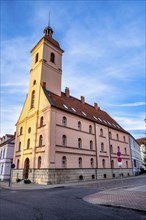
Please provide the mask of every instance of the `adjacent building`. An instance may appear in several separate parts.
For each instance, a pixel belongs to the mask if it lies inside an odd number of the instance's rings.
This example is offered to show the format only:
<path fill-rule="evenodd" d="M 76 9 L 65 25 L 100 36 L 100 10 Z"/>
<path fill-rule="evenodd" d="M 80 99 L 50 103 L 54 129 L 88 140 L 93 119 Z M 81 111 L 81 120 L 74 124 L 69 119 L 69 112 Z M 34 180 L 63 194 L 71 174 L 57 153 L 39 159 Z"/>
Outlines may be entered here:
<path fill-rule="evenodd" d="M 142 165 L 142 160 L 140 146 L 139 144 L 131 134 L 130 136 L 130 140 L 131 154 L 132 158 L 133 174 L 135 175 L 139 175 L 141 171 Z"/>
<path fill-rule="evenodd" d="M 83 96 L 79 99 L 71 96 L 69 88 L 65 88 L 65 92 L 61 92 L 62 70 L 62 59 L 63 51 L 58 43 L 52 36 L 54 31 L 49 26 L 44 29 L 44 35 L 31 51 L 32 57 L 28 93 L 16 126 L 16 134 L 14 156 L 14 161 L 16 168 L 13 172 L 13 181 L 16 181 L 16 178 L 28 178 L 34 182 L 48 184 L 70 182 L 81 180 L 86 180 L 117 177 L 122 172 L 122 176 L 127 176 L 132 175 L 132 168 L 129 138 L 129 133 L 122 128 L 108 113 L 100 109 L 96 102 L 93 106 L 88 104 Z M 117 158 L 117 152 L 121 152 L 122 156 L 122 169 L 119 169 Z"/>
<path fill-rule="evenodd" d="M 0 180 L 2 181 L 9 180 L 10 176 L 10 170 L 11 164 L 13 160 L 13 156 L 15 140 L 15 135 L 7 134 L 6 135 L 0 138 Z"/>
<path fill-rule="evenodd" d="M 142 159 L 142 169 L 143 167 L 146 171 L 146 138 L 140 138 L 136 140 L 139 144 L 140 146 L 141 155 Z"/>

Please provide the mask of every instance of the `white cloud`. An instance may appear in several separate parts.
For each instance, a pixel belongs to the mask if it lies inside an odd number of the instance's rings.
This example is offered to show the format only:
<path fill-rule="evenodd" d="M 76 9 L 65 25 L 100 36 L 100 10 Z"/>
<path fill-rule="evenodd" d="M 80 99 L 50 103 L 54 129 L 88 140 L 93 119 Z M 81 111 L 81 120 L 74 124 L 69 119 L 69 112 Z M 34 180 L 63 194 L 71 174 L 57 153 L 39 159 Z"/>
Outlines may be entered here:
<path fill-rule="evenodd" d="M 146 105 L 146 102 L 136 102 L 132 103 L 120 104 L 110 104 L 108 105 L 113 106 L 126 107 L 130 107 L 141 106 Z"/>

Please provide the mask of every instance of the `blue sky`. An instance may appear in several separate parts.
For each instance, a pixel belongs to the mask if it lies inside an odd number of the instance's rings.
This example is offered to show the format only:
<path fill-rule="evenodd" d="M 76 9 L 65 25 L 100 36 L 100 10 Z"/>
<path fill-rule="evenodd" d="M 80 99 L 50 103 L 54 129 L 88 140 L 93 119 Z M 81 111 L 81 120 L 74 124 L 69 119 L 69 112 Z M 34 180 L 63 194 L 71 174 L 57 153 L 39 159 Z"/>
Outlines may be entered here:
<path fill-rule="evenodd" d="M 107 112 L 125 129 L 129 131 L 136 138 L 145 137 L 145 126 L 144 119 L 146 118 L 145 111 L 146 100 L 145 99 L 145 50 L 146 46 L 145 37 L 146 26 L 145 21 L 145 1 L 141 0 L 125 0 L 79 1 L 20 1 L 3 1 L 1 0 L 1 132 L 0 136 L 9 133 L 14 133 L 16 124 L 25 99 L 28 87 L 31 58 L 30 51 L 43 35 L 43 28 L 48 25 L 49 11 L 51 14 L 51 25 L 54 31 L 53 37 L 59 42 L 64 51 L 63 58 L 63 69 L 62 90 L 63 92 L 66 86 L 70 88 L 71 95 L 80 98 L 81 95 L 85 96 L 86 102 L 93 104 L 97 102 L 101 109 Z"/>

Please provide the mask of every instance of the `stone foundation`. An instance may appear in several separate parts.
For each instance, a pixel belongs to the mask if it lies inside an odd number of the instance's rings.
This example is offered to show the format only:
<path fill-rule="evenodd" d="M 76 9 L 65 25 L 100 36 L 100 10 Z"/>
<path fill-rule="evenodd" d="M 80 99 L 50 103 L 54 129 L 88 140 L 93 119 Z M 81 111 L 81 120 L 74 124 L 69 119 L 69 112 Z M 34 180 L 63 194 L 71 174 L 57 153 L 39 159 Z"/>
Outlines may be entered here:
<path fill-rule="evenodd" d="M 86 169 L 30 169 L 29 172 L 29 177 L 28 177 L 31 181 L 35 183 L 48 185 L 49 184 L 57 184 L 82 181 L 87 181 L 99 179 L 103 179 L 107 178 L 107 179 L 119 177 L 121 172 L 123 177 L 129 176 L 133 176 L 132 169 Z M 23 170 L 18 170 L 14 169 L 12 175 L 12 182 L 16 182 L 17 177 L 18 178 L 23 179 Z"/>

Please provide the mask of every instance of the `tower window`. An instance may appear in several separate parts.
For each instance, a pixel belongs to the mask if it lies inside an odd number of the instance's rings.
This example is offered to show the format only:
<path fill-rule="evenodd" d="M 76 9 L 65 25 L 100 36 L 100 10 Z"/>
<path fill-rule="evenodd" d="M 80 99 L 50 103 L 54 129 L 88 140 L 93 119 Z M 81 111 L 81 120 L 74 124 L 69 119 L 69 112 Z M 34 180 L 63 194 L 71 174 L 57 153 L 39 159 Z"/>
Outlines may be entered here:
<path fill-rule="evenodd" d="M 34 80 L 33 83 L 33 85 L 36 85 L 36 80 Z"/>
<path fill-rule="evenodd" d="M 39 54 L 37 53 L 35 57 L 35 63 L 39 62 L 38 61 Z"/>
<path fill-rule="evenodd" d="M 31 96 L 31 104 L 30 108 L 34 108 L 35 95 L 35 90 L 33 90 Z"/>
<path fill-rule="evenodd" d="M 54 53 L 51 53 L 50 56 L 50 61 L 53 63 L 55 63 L 55 57 Z"/>

